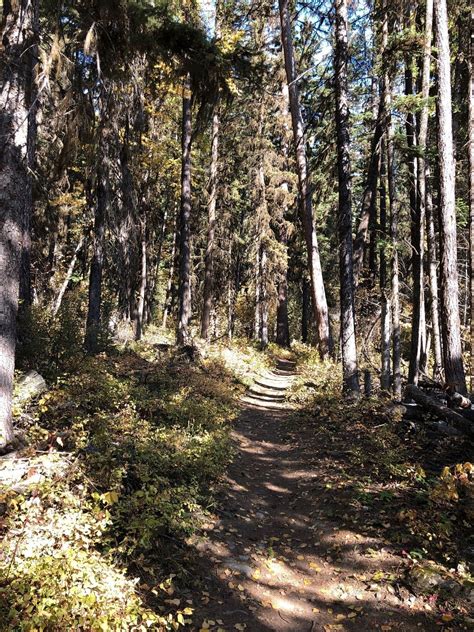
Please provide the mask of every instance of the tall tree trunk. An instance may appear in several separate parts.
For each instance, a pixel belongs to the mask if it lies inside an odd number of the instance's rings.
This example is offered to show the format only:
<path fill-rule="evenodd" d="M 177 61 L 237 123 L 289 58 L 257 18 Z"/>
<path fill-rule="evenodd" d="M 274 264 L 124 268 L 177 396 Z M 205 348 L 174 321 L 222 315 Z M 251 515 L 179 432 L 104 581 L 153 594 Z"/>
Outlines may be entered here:
<path fill-rule="evenodd" d="M 427 253 L 430 296 L 430 308 L 432 332 L 434 359 L 433 376 L 435 380 L 441 379 L 442 369 L 442 354 L 441 333 L 439 315 L 438 268 L 436 252 L 436 240 L 432 194 L 431 196 L 430 169 L 429 164 L 427 161 L 425 167 L 426 185 L 426 221 L 427 243 Z"/>
<path fill-rule="evenodd" d="M 176 213 L 175 227 L 173 236 L 172 249 L 170 257 L 170 266 L 169 270 L 163 311 L 162 328 L 166 329 L 168 317 L 172 305 L 174 272 L 175 272 L 177 254 L 179 238 L 179 214 Z"/>
<path fill-rule="evenodd" d="M 288 210 L 289 183 L 285 179 L 280 186 L 283 198 L 282 208 L 280 222 L 276 229 L 277 240 L 284 250 L 284 254 L 278 276 L 277 294 L 276 343 L 283 347 L 290 347 L 290 337 L 288 311 L 288 226 L 286 222 L 286 217 Z M 285 170 L 289 171 L 289 139 L 291 132 L 291 122 L 289 110 L 289 97 L 287 84 L 283 81 L 280 114 L 283 129 L 282 138 L 282 152 L 284 159 L 284 166 Z"/>
<path fill-rule="evenodd" d="M 438 152 L 440 175 L 440 203 L 439 210 L 440 218 L 441 282 L 441 315 L 445 376 L 446 382 L 462 394 L 466 394 L 466 385 L 462 354 L 459 309 L 459 297 L 457 259 L 457 237 L 455 203 L 455 171 L 452 129 L 452 110 L 450 64 L 450 51 L 446 0 L 434 0 L 436 24 L 436 42 L 438 53 Z"/>
<path fill-rule="evenodd" d="M 469 147 L 468 151 L 469 161 L 469 178 L 470 200 L 469 227 L 470 265 L 470 372 L 470 390 L 474 393 L 474 12 L 471 12 L 470 31 L 469 72 L 469 84 L 468 135 Z"/>
<path fill-rule="evenodd" d="M 429 173 L 429 167 L 427 163 L 426 152 L 428 133 L 429 110 L 428 105 L 430 86 L 430 75 L 432 40 L 433 22 L 433 0 L 426 0 L 425 21 L 425 29 L 421 78 L 421 90 L 423 103 L 419 119 L 418 148 L 418 166 L 417 170 L 418 178 L 418 218 L 420 225 L 420 264 L 418 282 L 420 297 L 420 308 L 418 345 L 420 358 L 418 368 L 415 363 L 413 369 L 416 384 L 419 370 L 425 371 L 428 360 L 426 325 L 426 313 L 424 283 L 424 258 L 427 205 L 427 197 L 430 193 L 427 189 L 427 173 Z"/>
<path fill-rule="evenodd" d="M 141 233 L 141 261 L 140 282 L 138 302 L 135 336 L 135 340 L 140 340 L 143 333 L 145 314 L 145 304 L 147 284 L 147 236 L 146 217 L 142 220 Z"/>
<path fill-rule="evenodd" d="M 385 248 L 380 248 L 380 280 L 381 302 L 381 388 L 386 391 L 390 391 L 391 377 L 391 356 L 390 341 L 391 343 L 390 293 L 388 285 L 387 264 L 385 252 Z M 387 175 L 386 142 L 384 139 L 382 143 L 381 154 L 380 191 L 380 230 L 381 238 L 386 242 L 388 237 L 387 224 Z"/>
<path fill-rule="evenodd" d="M 268 302 L 267 277 L 268 273 L 268 257 L 264 241 L 262 240 L 260 244 L 260 255 L 259 259 L 260 269 L 261 291 L 260 304 L 259 306 L 260 310 L 260 323 L 259 340 L 262 347 L 266 347 L 269 341 L 268 326 L 268 315 L 269 317 Z"/>
<path fill-rule="evenodd" d="M 301 324 L 301 340 L 303 343 L 307 343 L 309 338 L 309 329 L 310 311 L 311 313 L 310 304 L 311 299 L 310 290 L 310 285 L 307 278 L 303 272 L 302 287 L 302 301 Z"/>
<path fill-rule="evenodd" d="M 1 87 L 0 96 L 0 346 L 0 448 L 8 445 L 14 438 L 12 419 L 12 400 L 17 330 L 17 319 L 22 265 L 25 261 L 25 249 L 29 243 L 29 228 L 33 202 L 32 195 L 31 169 L 34 161 L 36 138 L 34 70 L 38 38 L 39 0 L 19 0 L 3 3 Z"/>
<path fill-rule="evenodd" d="M 135 228 L 136 224 L 136 198 L 134 190 L 133 179 L 129 163 L 130 157 L 128 123 L 126 124 L 125 139 L 120 152 L 120 160 L 122 204 L 118 238 L 120 249 L 120 277 L 119 304 L 122 320 L 131 321 L 133 284 L 132 261 L 136 254 L 137 237 Z"/>
<path fill-rule="evenodd" d="M 189 75 L 184 83 L 182 105 L 182 162 L 181 185 L 180 226 L 180 239 L 179 296 L 178 324 L 177 341 L 178 345 L 184 345 L 188 343 L 190 334 L 189 329 L 189 324 L 191 316 L 191 255 L 190 232 L 191 198 L 191 151 L 192 131 L 191 108 L 191 91 Z"/>
<path fill-rule="evenodd" d="M 328 308 L 320 260 L 318 244 L 313 215 L 311 185 L 306 152 L 306 141 L 303 120 L 300 106 L 298 85 L 289 11 L 289 0 L 279 0 L 282 45 L 284 54 L 286 74 L 289 92 L 289 97 L 296 157 L 300 198 L 302 206 L 305 236 L 308 253 L 308 262 L 311 280 L 311 287 L 314 313 L 317 330 L 319 351 L 322 358 L 326 358 L 333 353 L 333 343 L 330 331 Z"/>
<path fill-rule="evenodd" d="M 105 230 L 107 213 L 110 201 L 108 158 L 109 149 L 108 145 L 110 133 L 102 123 L 99 144 L 99 157 L 97 169 L 96 196 L 96 201 L 94 217 L 94 223 L 93 254 L 90 268 L 88 300 L 88 308 L 84 346 L 89 353 L 93 354 L 98 351 L 99 337 L 101 322 L 102 294 L 102 282 L 104 258 L 104 250 Z"/>
<path fill-rule="evenodd" d="M 203 289 L 203 309 L 201 325 L 201 337 L 207 341 L 209 337 L 209 331 L 210 321 L 213 303 L 213 270 L 215 239 L 216 210 L 217 194 L 218 157 L 219 135 L 219 127 L 220 123 L 218 110 L 216 110 L 213 115 L 212 125 L 211 156 L 208 209 L 208 225 L 207 242 L 205 258 L 204 291 Z"/>
<path fill-rule="evenodd" d="M 277 293 L 277 313 L 276 336 L 276 342 L 279 346 L 286 347 L 290 347 L 290 338 L 288 314 L 288 265 L 286 256 L 283 264 L 284 268 L 280 273 L 278 282 Z M 282 224 L 278 229 L 278 241 L 287 251 L 288 243 L 288 238 L 287 229 L 284 223 L 284 216 Z M 284 183 L 286 190 L 288 190 L 288 184 Z"/>
<path fill-rule="evenodd" d="M 400 400 L 402 395 L 401 374 L 401 343 L 399 273 L 399 232 L 398 228 L 399 220 L 399 206 L 396 194 L 395 171 L 394 134 L 393 125 L 390 112 L 392 95 L 387 76 L 386 95 L 386 106 L 388 115 L 387 134 L 387 172 L 390 212 L 391 270 L 392 318 L 392 342 L 393 346 L 392 353 L 392 370 L 393 374 L 392 389 L 395 397 Z"/>
<path fill-rule="evenodd" d="M 380 159 L 380 149 L 381 139 L 385 128 L 386 122 L 385 97 L 382 90 L 380 95 L 380 99 L 376 123 L 371 143 L 369 164 L 367 170 L 366 181 L 363 194 L 361 216 L 358 225 L 354 242 L 353 252 L 354 282 L 356 288 L 358 284 L 360 276 L 362 272 L 364 260 L 364 254 L 368 241 L 371 218 L 375 216 L 375 211 Z"/>
<path fill-rule="evenodd" d="M 355 323 L 353 264 L 352 219 L 351 178 L 349 123 L 347 84 L 348 45 L 347 36 L 348 23 L 347 10 L 347 0 L 335 0 L 336 17 L 335 28 L 335 74 L 337 145 L 338 167 L 339 201 L 338 231 L 339 237 L 340 291 L 341 329 L 340 335 L 343 372 L 343 391 L 356 396 L 360 394 L 356 344 Z"/>
<path fill-rule="evenodd" d="M 409 193 L 411 224 L 411 241 L 413 288 L 411 338 L 411 346 L 408 378 L 408 382 L 412 384 L 418 384 L 420 365 L 426 340 L 424 306 L 423 260 L 424 240 L 424 202 L 420 200 L 418 193 L 418 164 L 415 153 L 415 148 L 417 144 L 417 134 L 416 117 L 414 113 L 408 112 L 406 119 L 406 136 L 408 152 Z M 414 92 L 413 79 L 412 59 L 409 54 L 405 61 L 405 94 L 411 98 Z M 408 21 L 408 26 L 411 27 L 412 14 L 409 10 Z"/>

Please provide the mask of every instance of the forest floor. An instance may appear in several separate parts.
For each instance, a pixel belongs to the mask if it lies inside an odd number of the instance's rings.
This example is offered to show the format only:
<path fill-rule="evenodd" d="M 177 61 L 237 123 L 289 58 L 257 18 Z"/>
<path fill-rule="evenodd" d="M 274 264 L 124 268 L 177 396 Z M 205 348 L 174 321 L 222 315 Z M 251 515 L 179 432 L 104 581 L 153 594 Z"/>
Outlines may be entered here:
<path fill-rule="evenodd" d="M 78 355 L 39 398 L 17 407 L 17 426 L 25 435 L 25 448 L 0 459 L 0 630 L 189 630 L 193 632 L 291 632 L 438 630 L 443 632 L 473 629 L 474 564 L 472 443 L 462 435 L 440 435 L 425 424 L 406 424 L 384 394 L 351 402 L 340 397 L 340 366 L 320 362 L 314 349 L 300 345 L 290 354 L 271 346 L 264 354 L 245 341 L 208 346 L 191 359 L 151 333 L 143 343 L 112 347 L 93 359 Z"/>
<path fill-rule="evenodd" d="M 216 521 L 192 541 L 200 556 L 193 573 L 202 595 L 194 603 L 196 623 L 191 630 L 230 630 L 304 632 L 340 630 L 367 631 L 455 630 L 472 629 L 473 619 L 454 617 L 447 605 L 436 604 L 438 596 L 435 585 L 421 581 L 424 595 L 415 595 L 406 576 L 410 556 L 393 536 L 401 503 L 396 501 L 391 509 L 386 503 L 396 496 L 388 490 L 380 503 L 374 504 L 367 488 L 365 502 L 354 502 L 354 482 L 349 473 L 351 466 L 349 455 L 364 454 L 369 461 L 375 457 L 363 434 L 348 436 L 347 427 L 316 418 L 309 425 L 300 418 L 286 398 L 295 377 L 295 362 L 279 358 L 276 368 L 263 374 L 242 400 L 242 410 L 232 434 L 239 456 L 230 465 L 219 495 Z M 362 479 L 364 463 L 354 463 L 363 470 L 354 473 Z"/>

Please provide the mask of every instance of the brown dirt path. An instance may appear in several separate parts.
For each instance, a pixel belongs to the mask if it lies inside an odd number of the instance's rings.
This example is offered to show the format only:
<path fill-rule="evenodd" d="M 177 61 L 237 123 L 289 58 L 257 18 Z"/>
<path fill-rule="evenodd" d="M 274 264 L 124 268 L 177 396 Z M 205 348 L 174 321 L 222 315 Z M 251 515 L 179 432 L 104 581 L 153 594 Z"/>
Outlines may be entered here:
<path fill-rule="evenodd" d="M 290 406 L 285 400 L 285 392 L 291 384 L 295 370 L 294 363 L 280 359 L 276 369 L 261 376 L 243 399 L 242 412 L 233 432 L 238 455 L 229 468 L 225 484 L 219 496 L 219 519 L 192 542 L 200 554 L 196 571 L 200 594 L 193 593 L 194 621 L 191 630 L 228 631 L 232 630 L 298 632 L 345 630 L 362 632 L 400 630 L 440 630 L 429 611 L 405 591 L 388 590 L 373 580 L 374 574 L 395 572 L 400 559 L 390 553 L 390 543 L 357 529 L 343 516 L 348 499 L 340 485 L 328 494 L 327 473 L 327 445 L 319 445 L 314 430 L 295 424 Z"/>

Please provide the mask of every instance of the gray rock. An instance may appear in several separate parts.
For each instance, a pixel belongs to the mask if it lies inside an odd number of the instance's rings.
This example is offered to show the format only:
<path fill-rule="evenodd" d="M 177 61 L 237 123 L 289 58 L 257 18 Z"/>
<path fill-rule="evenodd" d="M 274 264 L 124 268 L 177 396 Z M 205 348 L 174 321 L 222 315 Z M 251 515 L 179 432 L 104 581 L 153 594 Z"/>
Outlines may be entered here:
<path fill-rule="evenodd" d="M 40 395 L 47 389 L 47 385 L 43 377 L 35 370 L 31 370 L 19 379 L 16 387 L 15 400 L 16 403 L 23 404 Z"/>

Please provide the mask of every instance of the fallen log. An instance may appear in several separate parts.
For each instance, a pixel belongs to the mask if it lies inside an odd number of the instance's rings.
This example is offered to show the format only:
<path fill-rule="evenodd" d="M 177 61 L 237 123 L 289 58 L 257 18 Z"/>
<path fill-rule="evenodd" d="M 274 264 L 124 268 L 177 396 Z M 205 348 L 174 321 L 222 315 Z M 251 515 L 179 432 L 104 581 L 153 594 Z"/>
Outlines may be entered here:
<path fill-rule="evenodd" d="M 405 390 L 405 397 L 414 400 L 420 406 L 440 419 L 449 421 L 453 426 L 469 436 L 474 436 L 474 424 L 466 419 L 463 415 L 449 408 L 434 398 L 427 395 L 417 387 L 413 385 L 408 385 Z"/>

